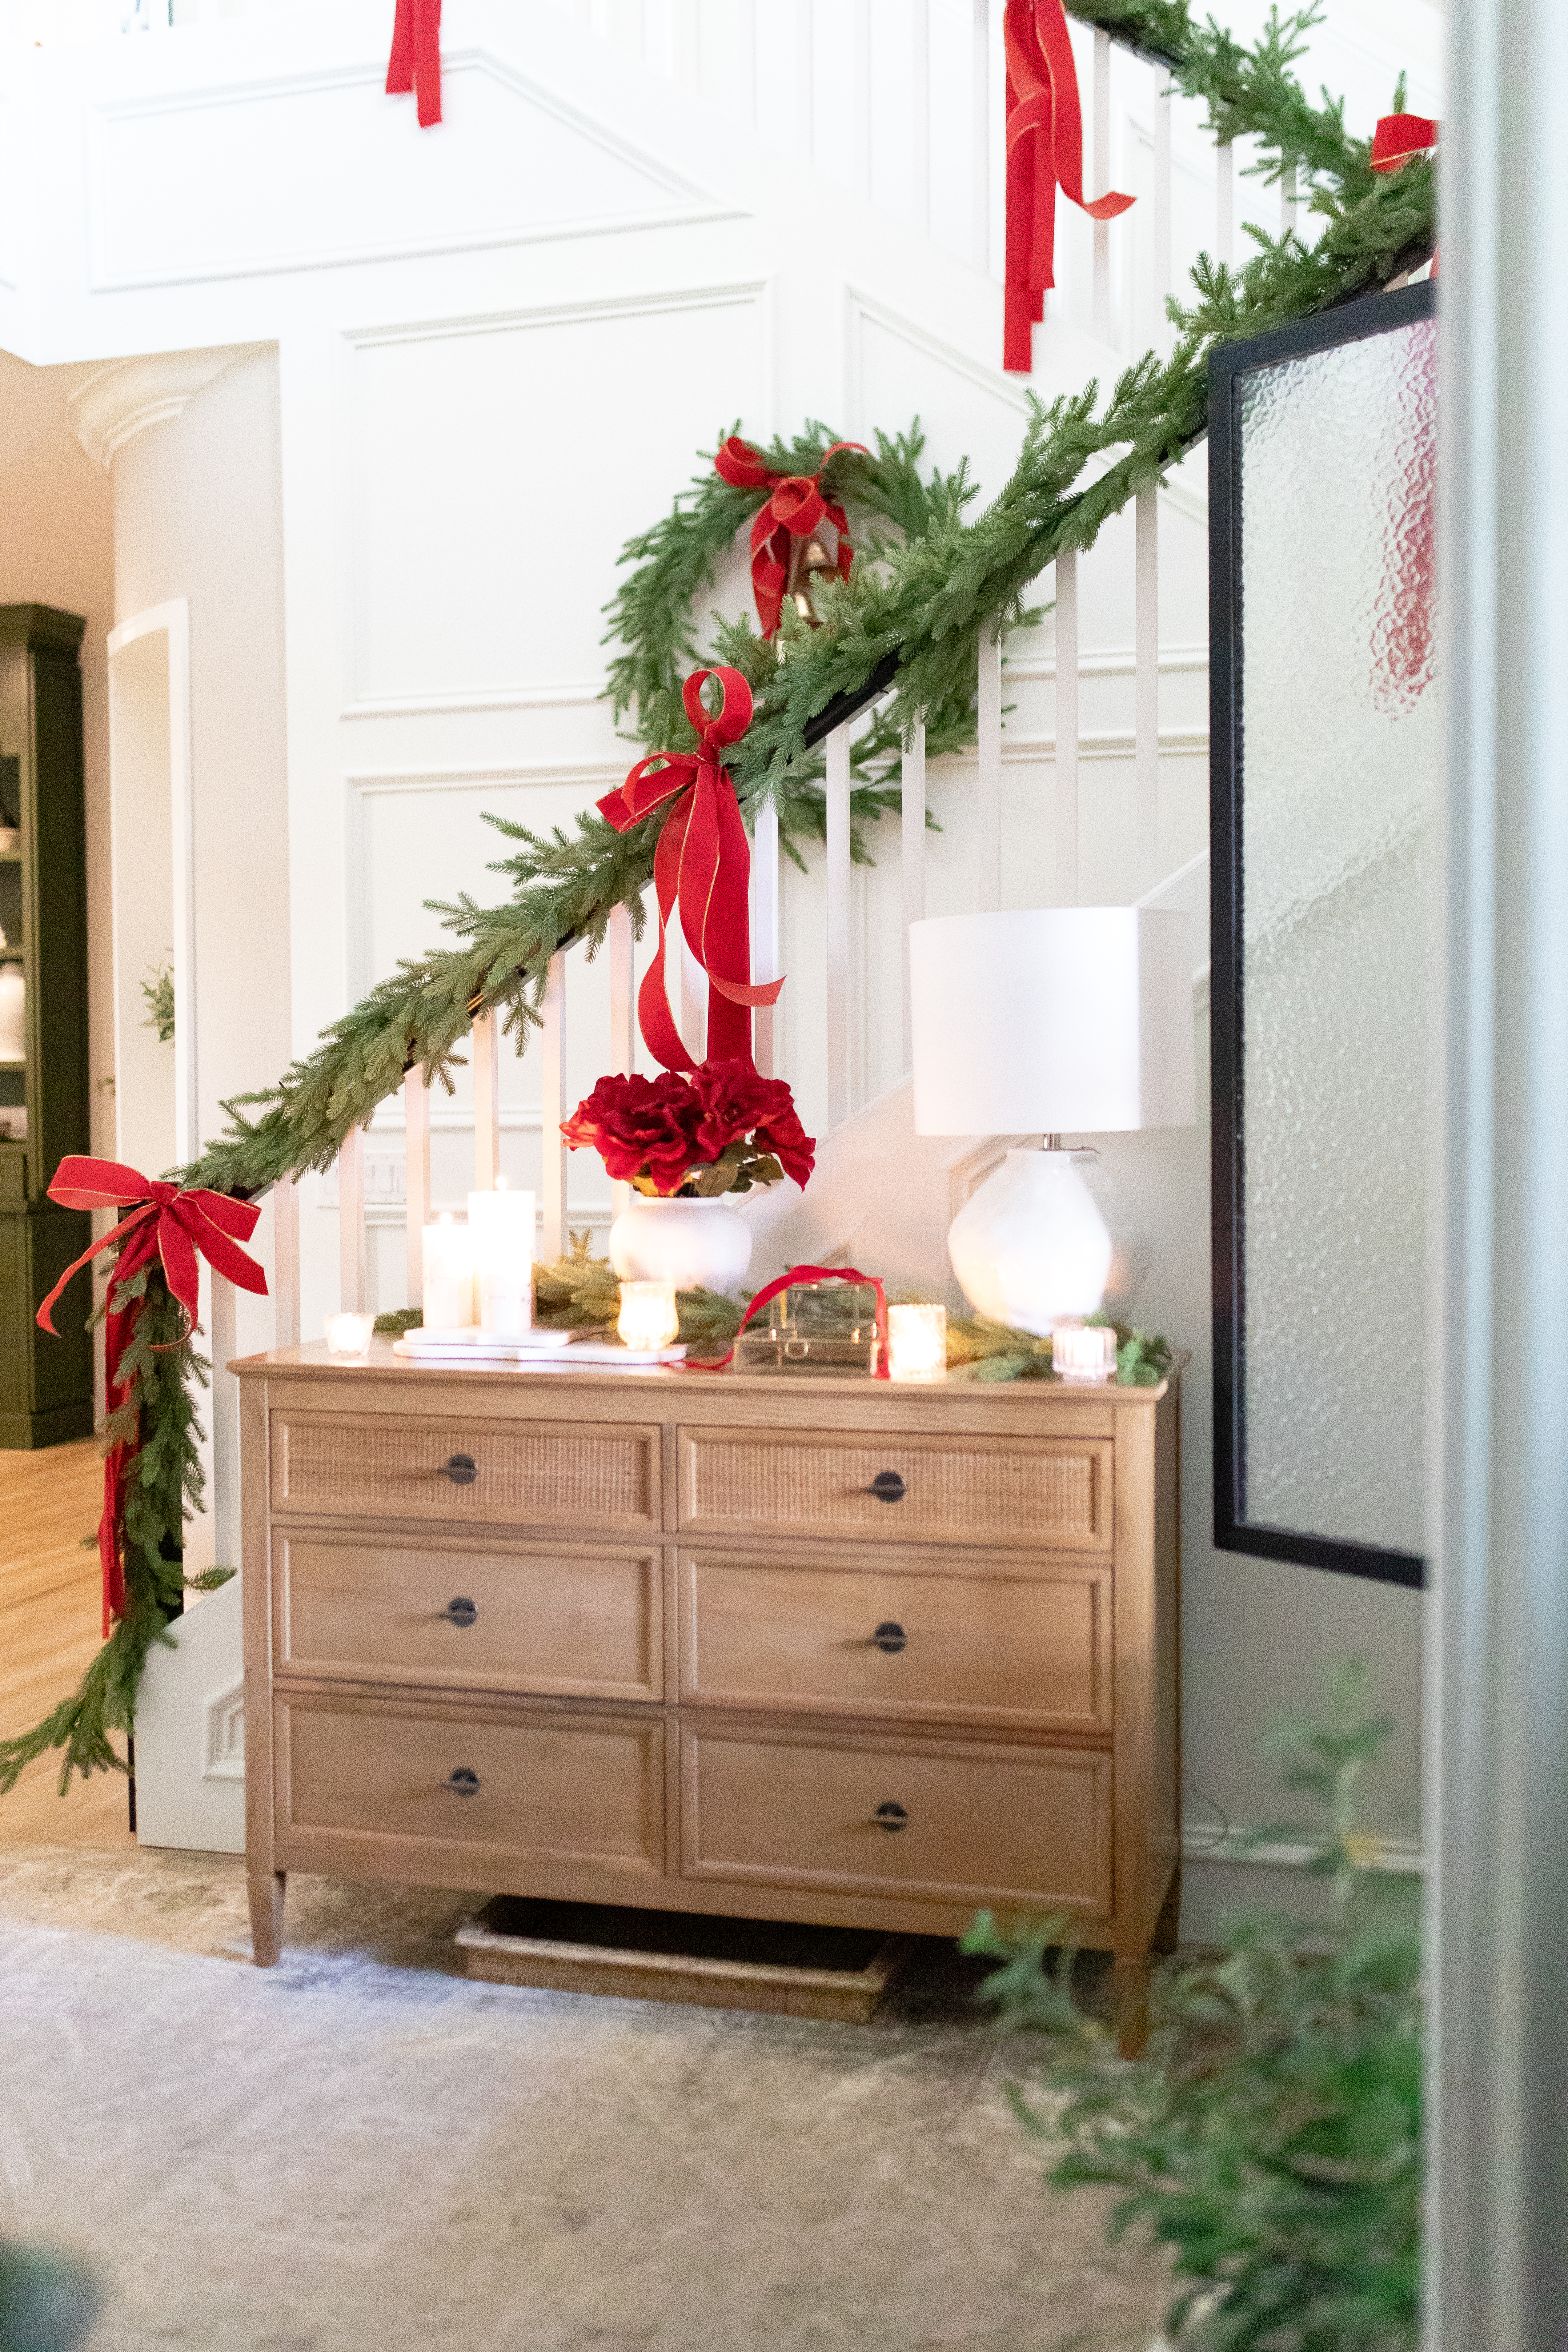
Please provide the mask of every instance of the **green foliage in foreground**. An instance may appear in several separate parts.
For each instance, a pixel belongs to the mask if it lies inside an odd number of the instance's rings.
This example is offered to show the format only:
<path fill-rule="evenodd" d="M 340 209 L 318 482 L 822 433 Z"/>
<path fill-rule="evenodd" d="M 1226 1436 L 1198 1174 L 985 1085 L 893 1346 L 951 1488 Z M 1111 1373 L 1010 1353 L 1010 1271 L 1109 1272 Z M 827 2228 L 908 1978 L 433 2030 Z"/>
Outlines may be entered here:
<path fill-rule="evenodd" d="M 102 2296 L 94 2274 L 76 2260 L 11 2243 L 0 2242 L 0 2352 L 71 2352 L 87 2336 L 101 2307 Z"/>
<path fill-rule="evenodd" d="M 1415 1883 L 1377 1871 L 1377 1842 L 1356 1830 L 1357 1787 L 1391 1727 L 1366 1715 L 1364 1668 L 1352 1664 L 1334 1678 L 1324 1720 L 1288 1724 L 1278 1741 L 1285 1787 L 1317 1800 L 1327 1827 L 1264 1833 L 1311 1837 L 1314 1870 L 1331 1882 L 1331 1931 L 1309 1942 L 1278 1919 L 1241 1924 L 1218 1955 L 1167 1962 L 1156 1979 L 1151 2043 L 1138 2062 L 1121 2062 L 1110 2029 L 1081 2013 L 1070 1992 L 1073 1957 L 1061 1919 L 1008 1933 L 983 1915 L 964 1948 L 1005 1961 L 982 1989 L 1007 2025 L 1044 2035 L 1036 2106 L 1015 2087 L 1014 2101 L 1027 2129 L 1059 2150 L 1047 2175 L 1058 2186 L 1106 2183 L 1121 2190 L 1112 2233 L 1142 2226 L 1169 2252 L 1179 2289 L 1165 2322 L 1172 2340 L 1196 2352 L 1406 2352 L 1416 2344 L 1422 2178 L 1422 2024 L 1419 1936 Z"/>

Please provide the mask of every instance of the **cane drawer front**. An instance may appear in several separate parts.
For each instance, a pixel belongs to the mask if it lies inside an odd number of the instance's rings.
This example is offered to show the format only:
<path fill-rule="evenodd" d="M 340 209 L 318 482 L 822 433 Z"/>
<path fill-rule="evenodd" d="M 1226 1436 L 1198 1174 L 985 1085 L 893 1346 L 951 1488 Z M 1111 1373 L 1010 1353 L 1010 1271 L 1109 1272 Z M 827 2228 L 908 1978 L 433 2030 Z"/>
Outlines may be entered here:
<path fill-rule="evenodd" d="M 279 1839 L 296 1867 L 329 1866 L 395 1847 L 397 1860 L 460 1856 L 465 1868 L 481 1870 L 486 1852 L 521 1862 L 588 1864 L 640 1875 L 662 1875 L 664 1865 L 663 1724 L 658 1717 L 470 1709 L 279 1693 L 275 1696 L 275 1797 Z M 458 1874 L 453 1884 L 480 1885 L 485 1880 Z"/>
<path fill-rule="evenodd" d="M 687 1721 L 682 1733 L 682 1867 L 687 1877 L 897 1895 L 945 1903 L 1064 1909 L 1087 1916 L 1106 1916 L 1111 1909 L 1111 1759 L 1108 1751 L 849 1736 L 826 1740 L 806 1731 L 707 1727 Z"/>
<path fill-rule="evenodd" d="M 978 1435 L 875 1437 L 824 1432 L 778 1433 L 687 1426 L 678 1432 L 679 1526 L 687 1534 L 847 1536 L 880 1542 L 975 1543 L 1108 1553 L 1113 1543 L 1111 1441 L 1094 1437 L 992 1438 Z"/>
<path fill-rule="evenodd" d="M 450 1525 L 489 1523 L 655 1532 L 661 1526 L 660 1433 L 657 1425 L 496 1420 L 425 1419 L 281 1410 L 271 1416 L 271 1499 L 274 1514 L 336 1514 Z"/>
<path fill-rule="evenodd" d="M 681 1551 L 678 1578 L 682 1703 L 927 1720 L 1108 1735 L 1112 1722 L 1111 1568 L 1106 1560 L 897 1552 L 867 1549 L 776 1560 L 729 1550 Z"/>
<path fill-rule="evenodd" d="M 437 1536 L 410 1542 L 337 1530 L 281 1526 L 273 1529 L 274 1672 L 329 1679 L 414 1684 L 431 1689 L 515 1691 L 538 1695 L 656 1702 L 664 1696 L 662 1555 L 656 1549 L 497 1545 Z"/>

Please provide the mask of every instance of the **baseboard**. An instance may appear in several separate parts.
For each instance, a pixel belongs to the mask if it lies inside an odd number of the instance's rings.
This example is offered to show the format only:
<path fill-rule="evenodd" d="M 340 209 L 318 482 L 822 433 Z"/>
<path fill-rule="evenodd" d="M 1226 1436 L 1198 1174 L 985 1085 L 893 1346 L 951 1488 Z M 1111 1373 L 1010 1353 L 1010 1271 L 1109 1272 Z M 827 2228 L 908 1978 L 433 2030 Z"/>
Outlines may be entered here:
<path fill-rule="evenodd" d="M 94 1411 L 91 1397 L 38 1413 L 0 1413 L 0 1450 L 39 1450 L 94 1433 Z"/>

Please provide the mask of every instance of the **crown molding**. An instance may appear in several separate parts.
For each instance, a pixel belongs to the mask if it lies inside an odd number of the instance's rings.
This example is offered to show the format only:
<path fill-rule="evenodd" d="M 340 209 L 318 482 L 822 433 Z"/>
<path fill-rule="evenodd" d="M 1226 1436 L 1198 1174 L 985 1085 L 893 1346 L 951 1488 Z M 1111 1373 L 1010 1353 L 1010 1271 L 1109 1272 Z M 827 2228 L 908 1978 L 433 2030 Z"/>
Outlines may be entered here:
<path fill-rule="evenodd" d="M 91 460 L 108 470 L 117 451 L 143 430 L 180 415 L 190 400 L 232 364 L 274 348 L 268 343 L 249 343 L 206 350 L 156 353 L 114 362 L 97 372 L 68 399 L 65 413 L 68 428 Z"/>

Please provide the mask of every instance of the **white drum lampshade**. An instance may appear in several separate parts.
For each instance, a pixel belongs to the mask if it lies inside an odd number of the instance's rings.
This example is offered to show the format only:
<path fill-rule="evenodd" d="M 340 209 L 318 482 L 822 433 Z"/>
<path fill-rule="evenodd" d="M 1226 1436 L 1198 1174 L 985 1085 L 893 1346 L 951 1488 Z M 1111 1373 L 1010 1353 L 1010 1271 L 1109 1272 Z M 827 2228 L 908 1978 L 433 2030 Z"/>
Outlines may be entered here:
<path fill-rule="evenodd" d="M 935 918 L 910 927 L 915 1128 L 922 1134 L 1101 1133 L 1194 1121 L 1193 929 L 1186 914 L 1131 908 L 1068 908 Z M 1014 1150 L 964 1206 L 949 1232 L 949 1253 L 961 1286 L 977 1313 L 1037 1334 L 1101 1307 L 1118 1245 L 1095 1153 Z"/>

